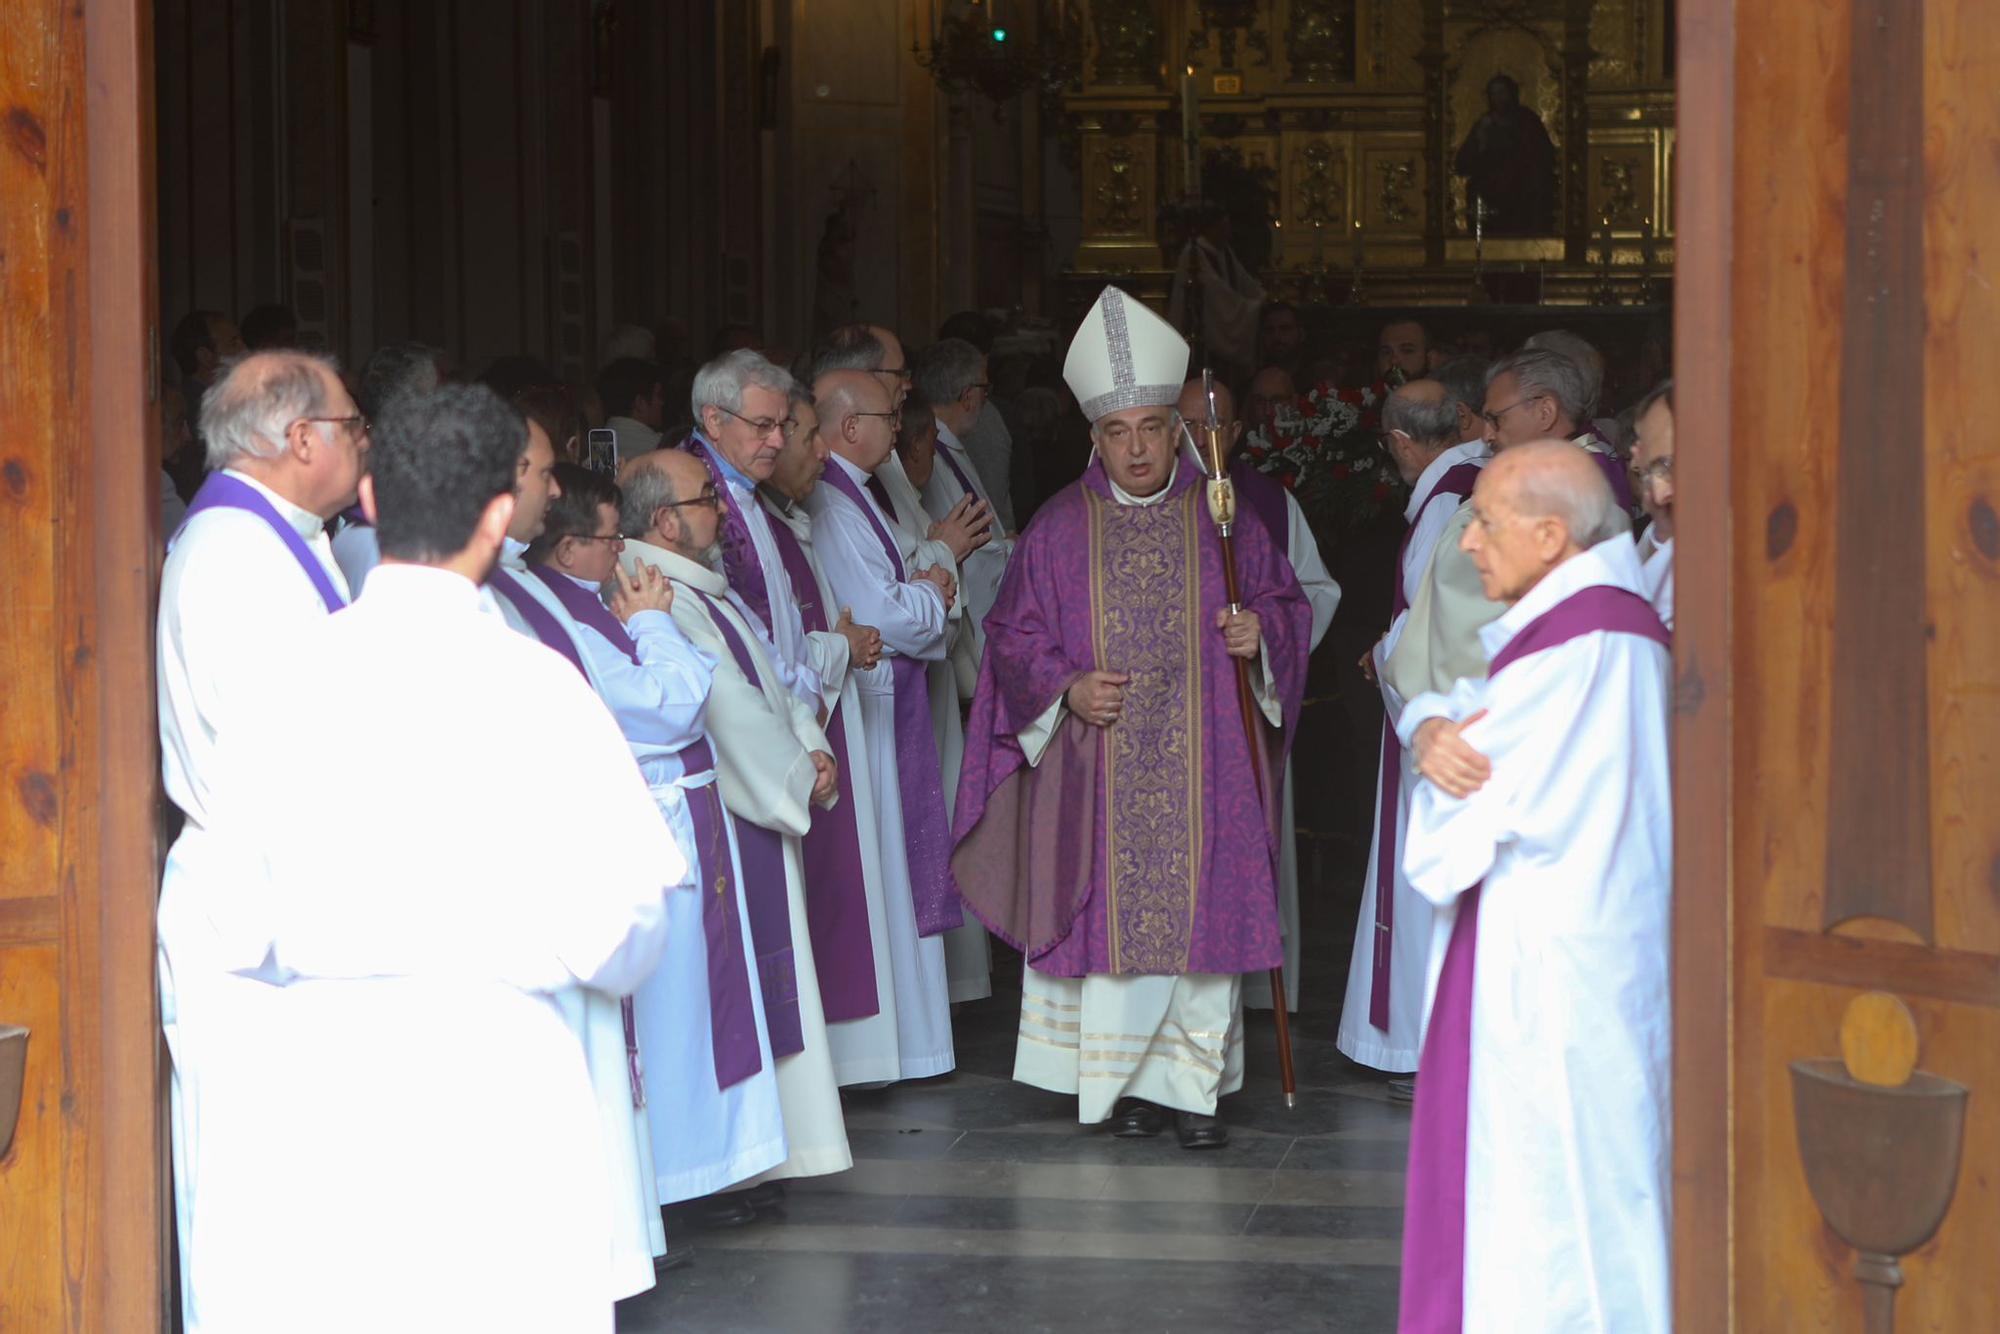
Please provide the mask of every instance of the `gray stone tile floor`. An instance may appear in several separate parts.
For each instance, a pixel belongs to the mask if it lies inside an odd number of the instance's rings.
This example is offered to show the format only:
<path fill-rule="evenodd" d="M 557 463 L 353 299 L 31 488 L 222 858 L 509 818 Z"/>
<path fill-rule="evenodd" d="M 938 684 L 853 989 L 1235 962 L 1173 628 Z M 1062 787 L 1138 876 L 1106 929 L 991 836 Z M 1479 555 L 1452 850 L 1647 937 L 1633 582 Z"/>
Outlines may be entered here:
<path fill-rule="evenodd" d="M 790 1183 L 783 1212 L 738 1229 L 692 1233 L 696 1258 L 618 1310 L 620 1334 L 666 1331 L 920 1331 L 926 1334 L 1155 1331 L 1393 1331 L 1409 1110 L 1388 1101 L 1380 1074 L 1348 1063 L 1334 1048 L 1355 902 L 1334 897 L 1306 917 L 1303 1010 L 1291 1023 L 1300 1085 L 1299 1107 L 1282 1106 L 1270 1014 L 1250 1014 L 1246 1087 L 1222 1103 L 1232 1142 L 1220 1151 L 1184 1152 L 1171 1135 L 1129 1142 L 1075 1123 L 1074 1100 L 1011 1082 L 1020 963 L 996 943 L 994 997 L 956 1008 L 957 1070 L 948 1076 L 845 1096 L 855 1168 L 834 1176 Z"/>

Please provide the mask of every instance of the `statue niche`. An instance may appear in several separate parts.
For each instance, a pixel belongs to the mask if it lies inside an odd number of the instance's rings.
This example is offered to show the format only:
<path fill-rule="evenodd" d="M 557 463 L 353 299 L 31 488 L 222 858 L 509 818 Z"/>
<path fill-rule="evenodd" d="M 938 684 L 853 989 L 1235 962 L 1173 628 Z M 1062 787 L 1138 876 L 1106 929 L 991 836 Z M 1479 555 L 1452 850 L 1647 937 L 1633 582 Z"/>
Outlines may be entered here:
<path fill-rule="evenodd" d="M 1484 205 L 1483 226 L 1488 235 L 1539 235 L 1555 231 L 1556 147 L 1539 115 L 1521 104 L 1519 83 L 1509 75 L 1497 72 L 1486 83 L 1487 110 L 1470 129 L 1457 151 L 1453 173 L 1466 178 L 1468 211 Z"/>

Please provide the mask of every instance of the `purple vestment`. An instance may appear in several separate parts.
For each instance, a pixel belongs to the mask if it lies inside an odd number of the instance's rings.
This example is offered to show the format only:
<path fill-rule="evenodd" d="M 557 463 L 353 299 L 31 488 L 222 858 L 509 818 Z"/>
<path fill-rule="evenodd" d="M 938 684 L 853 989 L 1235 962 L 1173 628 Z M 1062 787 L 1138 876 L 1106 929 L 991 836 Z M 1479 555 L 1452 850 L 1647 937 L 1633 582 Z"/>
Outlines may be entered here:
<path fill-rule="evenodd" d="M 1118 504 L 1099 460 L 1045 505 L 1019 542 L 986 625 L 987 647 L 970 718 L 957 809 L 954 866 L 965 901 L 987 926 L 1050 975 L 1240 973 L 1268 969 L 1281 959 L 1276 893 L 1278 778 L 1302 697 L 1310 638 L 1311 612 L 1283 550 L 1260 523 L 1239 525 L 1233 546 L 1244 606 L 1258 615 L 1285 729 L 1263 724 L 1256 754 L 1243 730 L 1235 668 L 1214 618 L 1226 607 L 1220 539 L 1203 503 L 1202 475 L 1184 461 L 1162 502 L 1146 506 Z M 1036 766 L 1028 767 L 1017 736 L 1044 714 L 1083 672 L 1098 669 L 1131 673 L 1121 721 L 1100 730 L 1067 715 Z M 1260 808 L 1255 764 L 1264 764 L 1265 804 Z"/>
<path fill-rule="evenodd" d="M 238 509 L 256 516 L 272 529 L 313 584 L 330 614 L 347 606 L 327 571 L 295 528 L 281 516 L 262 493 L 239 478 L 218 470 L 207 477 L 189 505 L 182 523 L 173 536 L 175 541 L 188 522 L 204 510 L 222 508 Z"/>
<path fill-rule="evenodd" d="M 767 633 L 773 630 L 766 578 L 746 518 L 728 481 L 725 470 L 713 444 L 698 432 L 689 438 L 683 449 L 702 462 L 708 471 L 722 507 L 720 539 L 725 578 L 741 600 L 762 622 Z"/>
<path fill-rule="evenodd" d="M 790 925 L 788 886 L 781 833 L 735 817 L 738 856 L 757 956 L 768 1031 L 774 1058 L 803 1051 L 803 1032 L 799 1009 L 797 972 Z M 748 647 L 731 620 L 710 595 L 691 589 L 701 599 L 737 665 L 754 689 L 763 687 Z"/>
<path fill-rule="evenodd" d="M 879 1014 L 865 881 L 850 765 L 838 765 L 839 800 L 831 810 L 815 811 L 810 829 L 802 841 L 808 922 L 825 1018 L 834 1023 Z M 816 575 L 798 537 L 781 521 L 773 521 L 771 529 L 807 634 L 830 630 Z M 835 704 L 824 727 L 836 759 L 845 755 L 845 711 Z"/>
<path fill-rule="evenodd" d="M 1375 916 L 1372 944 L 1370 1024 L 1386 1033 L 1390 1025 L 1390 987 L 1393 958 L 1395 855 L 1397 844 L 1397 813 L 1400 803 L 1402 747 L 1392 720 L 1385 715 L 1382 730 L 1379 776 Z M 1484 466 L 1482 462 L 1461 462 L 1445 472 L 1417 512 L 1403 538 L 1393 576 L 1392 618 L 1408 610 L 1404 565 L 1410 544 L 1427 508 L 1447 496 L 1460 504 L 1471 495 Z"/>
<path fill-rule="evenodd" d="M 898 654 L 887 656 L 892 669 L 896 751 L 907 860 L 919 936 L 936 935 L 963 925 L 963 912 L 952 876 L 951 842 L 942 787 L 942 771 L 931 721 L 926 665 L 921 661 Z M 822 479 L 861 510 L 888 556 L 893 570 L 908 575 L 897 544 L 861 490 L 839 466 L 828 467 Z"/>
<path fill-rule="evenodd" d="M 1230 462 L 1228 471 L 1236 492 L 1239 516 L 1247 515 L 1262 525 L 1278 550 L 1289 558 L 1289 516 L 1287 512 L 1286 491 L 1282 484 L 1259 470 L 1246 457 L 1239 455 Z"/>
<path fill-rule="evenodd" d="M 1433 998 L 1419 1065 L 1419 1086 L 1413 1112 L 1403 1239 L 1399 1331 L 1403 1334 L 1444 1334 L 1462 1329 L 1465 1249 L 1465 1202 L 1472 1017 L 1479 902 L 1483 887 L 1476 885 L 1461 896 Z M 1494 657 L 1488 671 L 1489 681 L 1519 659 L 1594 632 L 1640 635 L 1669 648 L 1672 640 L 1649 604 L 1636 594 L 1612 586 L 1594 585 L 1580 589 L 1524 626 Z"/>
<path fill-rule="evenodd" d="M 695 839 L 694 876 L 696 891 L 701 894 L 710 1002 L 712 1051 L 718 1091 L 758 1072 L 762 1066 L 748 977 L 746 942 L 740 939 L 736 888 L 729 846 L 730 818 L 722 803 L 719 782 L 711 782 L 684 792 Z M 686 773 L 695 774 L 714 769 L 713 753 L 705 737 L 679 752 Z"/>
<path fill-rule="evenodd" d="M 489 577 L 489 586 L 512 605 L 539 642 L 559 653 L 588 680 L 588 673 L 569 633 L 556 618 L 518 579 L 512 572 L 502 567 L 495 567 Z"/>

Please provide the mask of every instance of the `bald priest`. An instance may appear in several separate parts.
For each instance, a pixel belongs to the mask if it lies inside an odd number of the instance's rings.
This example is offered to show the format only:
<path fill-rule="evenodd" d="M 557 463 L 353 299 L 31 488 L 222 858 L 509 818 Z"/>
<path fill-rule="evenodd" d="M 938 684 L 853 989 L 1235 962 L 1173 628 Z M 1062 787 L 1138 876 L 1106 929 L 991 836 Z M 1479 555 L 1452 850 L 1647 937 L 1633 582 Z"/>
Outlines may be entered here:
<path fill-rule="evenodd" d="M 986 623 L 987 645 L 969 722 L 956 812 L 953 869 L 967 907 L 1027 957 L 1015 1079 L 1079 1098 L 1079 1118 L 1129 1138 L 1158 1135 L 1172 1116 L 1185 1148 L 1226 1143 L 1217 1098 L 1242 1084 L 1241 974 L 1270 969 L 1282 952 L 1276 898 L 1278 776 L 1302 698 L 1312 614 L 1283 551 L 1259 524 L 1240 525 L 1234 542 L 1243 609 L 1229 610 L 1219 537 L 1204 504 L 1201 474 L 1176 449 L 1174 407 L 1187 371 L 1188 346 L 1165 321 L 1115 287 L 1104 290 L 1069 349 L 1064 376 L 1090 421 L 1095 454 L 1081 478 L 1050 499 L 1021 539 Z M 1248 734 L 1237 694 L 1237 660 L 1248 662 L 1258 714 Z"/>

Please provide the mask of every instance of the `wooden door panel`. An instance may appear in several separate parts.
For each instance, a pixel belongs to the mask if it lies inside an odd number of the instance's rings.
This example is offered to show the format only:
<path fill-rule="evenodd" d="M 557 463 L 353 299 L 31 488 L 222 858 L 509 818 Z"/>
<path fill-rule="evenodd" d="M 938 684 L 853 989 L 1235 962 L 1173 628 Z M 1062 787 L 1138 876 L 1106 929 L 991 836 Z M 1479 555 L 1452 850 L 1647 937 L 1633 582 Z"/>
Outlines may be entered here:
<path fill-rule="evenodd" d="M 12 1148 L 0 1162 L 0 1329 L 49 1330 L 63 1327 L 65 1277 L 62 1260 L 64 1177 L 62 1155 L 64 1141 L 62 1013 L 58 951 L 52 943 L 0 946 L 0 1024 L 18 1024 L 31 1030 L 21 1110 Z"/>

